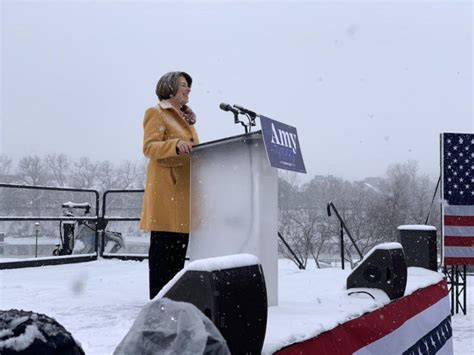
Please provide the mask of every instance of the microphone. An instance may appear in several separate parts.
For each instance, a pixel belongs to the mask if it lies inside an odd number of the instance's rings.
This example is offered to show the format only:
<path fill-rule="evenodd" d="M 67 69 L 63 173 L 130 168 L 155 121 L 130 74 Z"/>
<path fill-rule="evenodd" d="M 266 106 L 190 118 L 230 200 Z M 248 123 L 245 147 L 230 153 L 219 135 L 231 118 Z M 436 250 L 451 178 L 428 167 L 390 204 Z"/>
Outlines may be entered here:
<path fill-rule="evenodd" d="M 228 112 L 229 111 L 235 114 L 235 115 L 239 114 L 238 110 L 230 105 L 230 104 L 225 103 L 221 103 L 219 106 L 221 110 Z"/>
<path fill-rule="evenodd" d="M 242 113 L 247 114 L 251 117 L 254 118 L 255 118 L 259 115 L 258 114 L 241 106 L 237 105 L 234 104 L 233 106 Z"/>

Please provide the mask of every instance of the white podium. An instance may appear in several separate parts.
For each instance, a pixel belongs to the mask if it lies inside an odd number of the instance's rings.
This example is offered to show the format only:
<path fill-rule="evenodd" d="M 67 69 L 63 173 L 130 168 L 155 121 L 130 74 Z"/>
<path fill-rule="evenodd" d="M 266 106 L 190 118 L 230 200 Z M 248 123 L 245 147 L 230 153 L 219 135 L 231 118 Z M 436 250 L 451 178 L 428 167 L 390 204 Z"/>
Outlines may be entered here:
<path fill-rule="evenodd" d="M 261 133 L 256 132 L 201 144 L 193 148 L 191 160 L 191 229 L 188 255 L 191 260 L 242 253 L 248 253 L 257 256 L 262 264 L 267 288 L 268 306 L 274 306 L 278 304 L 278 180 L 277 169 L 270 167 Z"/>

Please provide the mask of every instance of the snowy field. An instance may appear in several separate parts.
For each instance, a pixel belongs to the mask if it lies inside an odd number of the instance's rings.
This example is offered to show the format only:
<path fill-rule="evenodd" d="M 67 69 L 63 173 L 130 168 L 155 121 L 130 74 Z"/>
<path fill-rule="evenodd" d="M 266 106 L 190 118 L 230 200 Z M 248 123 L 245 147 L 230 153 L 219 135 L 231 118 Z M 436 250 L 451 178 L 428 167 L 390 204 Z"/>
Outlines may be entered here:
<path fill-rule="evenodd" d="M 14 308 L 34 311 L 52 316 L 68 329 L 81 344 L 87 354 L 98 355 L 111 354 L 117 345 L 128 331 L 140 309 L 148 302 L 147 262 L 141 262 L 110 260 L 99 260 L 94 262 L 36 268 L 5 270 L 0 271 L 0 308 L 4 310 Z M 349 271 L 337 269 L 313 269 L 302 271 L 287 260 L 279 260 L 279 307 L 270 307 L 264 353 L 270 353 L 287 344 L 316 335 L 335 326 L 339 323 L 381 306 L 386 301 L 374 301 L 368 297 L 358 296 L 348 296 L 345 290 L 345 281 Z M 455 354 L 471 354 L 474 347 L 473 301 L 474 277 L 468 277 L 468 315 L 454 315 L 453 320 L 454 346 Z M 439 274 L 419 268 L 409 268 L 407 294 L 418 288 L 435 283 L 440 279 Z"/>

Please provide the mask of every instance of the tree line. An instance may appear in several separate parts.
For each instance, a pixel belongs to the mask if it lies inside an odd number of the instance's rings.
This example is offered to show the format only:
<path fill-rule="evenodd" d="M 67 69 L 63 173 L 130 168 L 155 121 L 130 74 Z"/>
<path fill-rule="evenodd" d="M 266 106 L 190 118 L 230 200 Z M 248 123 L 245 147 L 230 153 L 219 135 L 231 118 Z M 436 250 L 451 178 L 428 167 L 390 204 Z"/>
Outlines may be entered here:
<path fill-rule="evenodd" d="M 420 173 L 416 161 L 390 165 L 384 176 L 367 178 L 357 181 L 349 181 L 340 177 L 315 175 L 309 182 L 303 184 L 297 183 L 297 174 L 282 172 L 279 178 L 279 230 L 292 249 L 305 266 L 311 260 L 318 266 L 330 256 L 337 258 L 340 253 L 340 222 L 335 216 L 328 217 L 327 205 L 331 200 L 337 208 L 361 251 L 365 253 L 378 243 L 397 241 L 399 224 L 424 224 L 428 215 L 437 180 Z M 15 164 L 8 156 L 0 155 L 0 182 L 19 184 L 82 188 L 103 191 L 111 189 L 143 189 L 146 171 L 146 160 L 139 162 L 126 161 L 116 164 L 109 161 L 94 161 L 86 157 L 74 160 L 63 154 L 52 154 L 42 157 L 34 155 L 23 157 Z M 90 196 L 63 193 L 45 194 L 39 191 L 8 191 L 0 188 L 0 214 L 5 215 L 57 215 L 61 213 L 59 201 L 90 202 L 94 206 Z M 141 208 L 141 195 L 110 199 L 111 208 L 116 207 L 113 215 L 138 216 Z M 436 226 L 439 232 L 440 222 L 439 198 L 436 198 L 427 224 Z M 344 252 L 347 260 L 351 262 L 359 258 L 355 248 L 345 236 Z M 296 261 L 294 257 L 284 245 L 280 243 L 280 254 Z M 10 226 L 20 228 L 21 222 Z"/>
<path fill-rule="evenodd" d="M 104 191 L 108 189 L 125 189 L 142 188 L 144 183 L 144 177 L 146 173 L 146 161 L 136 162 L 124 161 L 118 164 L 115 164 L 109 161 L 93 161 L 88 157 L 84 157 L 77 159 L 72 159 L 64 154 L 50 154 L 43 157 L 36 155 L 31 155 L 21 158 L 15 166 L 11 158 L 5 155 L 0 155 L 0 181 L 10 183 L 32 185 L 63 187 L 71 187 L 89 189 L 95 189 L 99 191 Z"/>
<path fill-rule="evenodd" d="M 411 161 L 405 163 L 395 164 L 389 167 L 384 177 L 367 178 L 360 181 L 349 181 L 333 176 L 315 176 L 307 183 L 301 185 L 292 181 L 292 175 L 279 181 L 279 228 L 283 236 L 304 266 L 312 259 L 319 268 L 321 261 L 340 256 L 340 221 L 334 216 L 328 218 L 327 203 L 333 202 L 346 224 L 359 249 L 365 254 L 376 244 L 397 241 L 399 234 L 397 227 L 401 225 L 424 224 L 429 214 L 427 224 L 440 228 L 440 201 L 437 193 L 430 212 L 430 208 L 438 180 L 419 173 L 417 162 Z M 352 263 L 360 258 L 345 232 L 344 247 L 345 260 Z M 280 243 L 280 253 L 296 262 L 295 258 L 284 245 Z"/>

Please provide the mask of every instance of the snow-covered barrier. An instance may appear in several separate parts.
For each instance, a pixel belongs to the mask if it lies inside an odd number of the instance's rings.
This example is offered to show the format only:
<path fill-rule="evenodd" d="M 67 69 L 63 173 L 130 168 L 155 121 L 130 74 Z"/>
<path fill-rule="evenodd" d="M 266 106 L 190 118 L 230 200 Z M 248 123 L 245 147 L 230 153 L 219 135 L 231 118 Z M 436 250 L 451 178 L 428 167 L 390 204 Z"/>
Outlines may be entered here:
<path fill-rule="evenodd" d="M 128 333 L 115 350 L 113 355 L 125 355 L 132 354 L 149 355 L 160 354 L 164 355 L 185 354 L 215 354 L 230 355 L 226 342 L 219 331 L 207 317 L 193 305 L 189 303 L 172 301 L 166 298 L 152 300 L 142 309 Z"/>
<path fill-rule="evenodd" d="M 442 280 L 436 284 L 420 289 L 411 294 L 391 302 L 380 308 L 344 323 L 311 339 L 293 344 L 275 353 L 279 355 L 300 354 L 374 354 L 402 354 L 406 355 L 431 354 L 453 354 L 452 332 L 451 323 L 450 304 L 446 280 Z"/>
<path fill-rule="evenodd" d="M 50 355 L 54 354 L 69 355 L 83 355 L 85 354 L 81 347 L 67 330 L 53 318 L 45 315 L 27 311 L 13 309 L 6 311 L 0 311 L 0 354 L 5 355 L 16 355 L 20 354 L 25 355 Z"/>

